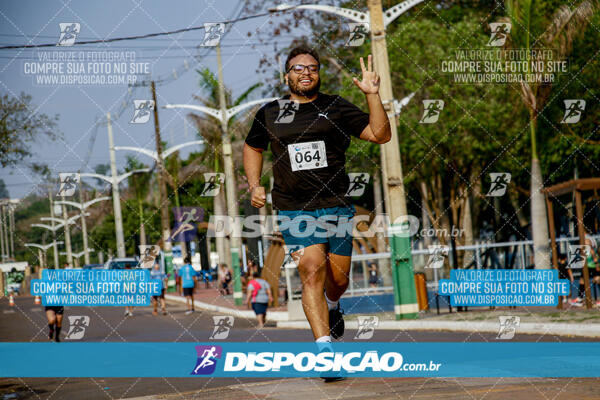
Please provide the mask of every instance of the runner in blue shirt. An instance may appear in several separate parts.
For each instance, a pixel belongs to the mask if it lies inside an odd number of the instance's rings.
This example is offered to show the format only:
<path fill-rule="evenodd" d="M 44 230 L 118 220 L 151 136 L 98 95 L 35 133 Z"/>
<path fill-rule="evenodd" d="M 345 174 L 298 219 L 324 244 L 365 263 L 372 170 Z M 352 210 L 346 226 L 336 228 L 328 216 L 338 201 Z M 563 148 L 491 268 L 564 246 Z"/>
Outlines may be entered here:
<path fill-rule="evenodd" d="M 191 264 L 191 258 L 187 255 L 184 260 L 185 265 L 179 269 L 178 274 L 181 278 L 182 286 L 183 290 L 183 294 L 186 298 L 186 303 L 188 309 L 185 314 L 188 315 L 194 312 L 194 307 L 193 292 L 195 284 L 197 274 Z"/>
<path fill-rule="evenodd" d="M 157 309 L 158 307 L 158 303 L 160 300 L 162 312 L 163 315 L 167 315 L 165 297 L 165 289 L 167 282 L 167 275 L 162 272 L 159 264 L 155 263 L 153 268 L 150 273 L 151 279 L 155 279 L 160 280 L 161 286 L 161 295 L 152 296 L 153 310 L 153 315 L 158 315 Z"/>

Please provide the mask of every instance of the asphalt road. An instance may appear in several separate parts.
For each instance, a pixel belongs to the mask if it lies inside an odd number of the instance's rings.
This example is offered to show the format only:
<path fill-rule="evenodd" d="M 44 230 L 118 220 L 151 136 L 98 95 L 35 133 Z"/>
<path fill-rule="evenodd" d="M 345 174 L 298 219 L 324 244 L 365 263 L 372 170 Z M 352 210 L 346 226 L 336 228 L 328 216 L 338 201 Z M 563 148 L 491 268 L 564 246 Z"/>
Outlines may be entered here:
<path fill-rule="evenodd" d="M 245 398 L 314 398 L 372 398 L 367 391 L 376 389 L 378 398 L 432 398 L 541 399 L 600 399 L 600 379 L 540 379 L 472 378 L 463 380 L 435 378 L 352 379 L 324 386 L 320 379 L 289 379 L 285 380 L 221 378 L 0 378 L 0 399 L 109 399 L 142 397 L 147 398 L 230 398 L 238 400 Z M 68 328 L 67 316 L 90 316 L 90 323 L 81 342 L 208 342 L 213 326 L 212 313 L 199 311 L 185 316 L 185 306 L 177 303 L 168 303 L 168 316 L 153 316 L 149 307 L 135 308 L 133 317 L 125 317 L 123 307 L 67 307 L 61 337 L 66 336 Z M 47 325 L 43 307 L 35 304 L 32 297 L 17 297 L 15 307 L 9 307 L 7 298 L 0 298 L 0 341 L 21 342 L 47 342 Z M 381 330 L 374 333 L 373 341 L 392 342 L 469 342 L 495 341 L 495 334 L 459 332 L 401 331 Z M 313 338 L 308 330 L 280 329 L 269 327 L 259 331 L 255 327 L 255 321 L 237 318 L 227 341 L 278 342 L 309 341 Z M 513 341 L 552 341 L 594 341 L 590 339 L 518 334 Z M 345 340 L 353 340 L 354 331 L 347 331 Z M 50 359 L 45 368 L 53 368 Z"/>

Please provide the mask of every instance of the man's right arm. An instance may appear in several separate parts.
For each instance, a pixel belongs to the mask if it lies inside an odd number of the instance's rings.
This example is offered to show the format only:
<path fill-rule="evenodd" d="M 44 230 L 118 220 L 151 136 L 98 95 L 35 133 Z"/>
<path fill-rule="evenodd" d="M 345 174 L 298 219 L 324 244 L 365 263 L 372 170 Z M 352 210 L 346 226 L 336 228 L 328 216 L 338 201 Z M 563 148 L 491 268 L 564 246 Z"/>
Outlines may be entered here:
<path fill-rule="evenodd" d="M 263 207 L 266 201 L 265 187 L 260 186 L 260 178 L 262 170 L 263 157 L 262 153 L 263 149 L 251 147 L 245 142 L 243 152 L 243 163 L 251 194 L 251 200 L 252 206 L 259 208 Z"/>

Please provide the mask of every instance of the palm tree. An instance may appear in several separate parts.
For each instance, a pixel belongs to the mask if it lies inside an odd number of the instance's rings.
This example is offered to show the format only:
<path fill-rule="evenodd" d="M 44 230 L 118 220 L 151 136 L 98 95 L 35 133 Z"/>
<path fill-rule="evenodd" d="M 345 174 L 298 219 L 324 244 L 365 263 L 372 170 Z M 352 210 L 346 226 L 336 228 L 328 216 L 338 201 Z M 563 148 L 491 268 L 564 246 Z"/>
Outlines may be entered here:
<path fill-rule="evenodd" d="M 525 49 L 527 53 L 526 74 L 529 74 L 532 63 L 537 62 L 540 58 L 532 59 L 530 50 L 536 48 L 548 48 L 556 50 L 556 60 L 562 60 L 571 53 L 574 41 L 583 31 L 595 9 L 590 1 L 585 0 L 572 9 L 565 5 L 560 6 L 550 19 L 548 25 L 544 26 L 540 13 L 540 9 L 535 0 L 506 0 L 507 13 L 511 23 L 510 41 L 513 47 Z M 550 255 L 546 208 L 544 198 L 539 189 L 544 187 L 537 147 L 537 120 L 550 96 L 552 83 L 531 83 L 521 82 L 520 89 L 521 97 L 529 113 L 531 149 L 531 181 L 530 190 L 532 231 L 534 246 L 534 262 L 536 268 L 548 268 L 550 264 Z"/>
<path fill-rule="evenodd" d="M 140 224 L 140 245 L 146 245 L 146 237 L 144 219 L 144 209 L 143 204 L 148 194 L 151 178 L 151 174 L 134 174 L 129 177 L 128 180 L 129 187 L 133 190 L 137 203 L 138 209 L 138 213 Z M 131 171 L 148 167 L 134 157 L 130 155 L 126 159 L 127 161 L 125 171 Z"/>
<path fill-rule="evenodd" d="M 199 137 L 206 142 L 205 150 L 194 160 L 182 170 L 181 180 L 185 180 L 185 176 L 191 173 L 204 172 L 223 172 L 221 145 L 222 135 L 221 122 L 212 117 L 190 113 L 188 115 L 196 125 Z M 201 95 L 194 96 L 196 100 L 206 107 L 219 109 L 219 81 L 209 69 L 197 70 L 199 77 L 199 85 L 201 89 Z M 228 121 L 228 132 L 231 138 L 234 168 L 241 172 L 243 148 L 245 129 L 241 129 L 245 122 L 234 116 Z M 225 100 L 227 108 L 236 106 L 247 100 L 254 91 L 260 87 L 262 83 L 255 83 L 234 100 L 230 89 L 225 88 Z M 219 215 L 223 215 L 227 213 L 225 194 L 223 187 L 213 199 L 213 213 Z M 225 248 L 227 244 L 222 238 L 216 237 L 216 245 L 220 260 L 230 262 L 230 252 Z"/>

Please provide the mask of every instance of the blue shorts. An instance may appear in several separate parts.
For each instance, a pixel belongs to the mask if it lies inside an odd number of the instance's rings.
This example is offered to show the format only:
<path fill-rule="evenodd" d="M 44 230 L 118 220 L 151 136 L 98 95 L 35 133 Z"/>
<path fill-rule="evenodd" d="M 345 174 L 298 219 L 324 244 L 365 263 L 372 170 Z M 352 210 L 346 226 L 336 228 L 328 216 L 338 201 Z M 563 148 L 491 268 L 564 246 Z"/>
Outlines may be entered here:
<path fill-rule="evenodd" d="M 268 303 L 258 303 L 254 302 L 253 304 L 252 302 L 252 307 L 256 315 L 266 314 Z"/>
<path fill-rule="evenodd" d="M 315 244 L 326 244 L 329 253 L 345 256 L 351 256 L 353 248 L 352 241 L 353 217 L 356 212 L 355 206 L 351 205 L 346 207 L 334 207 L 311 210 L 278 210 L 278 217 L 279 229 L 283 236 L 286 246 L 291 253 Z"/>

